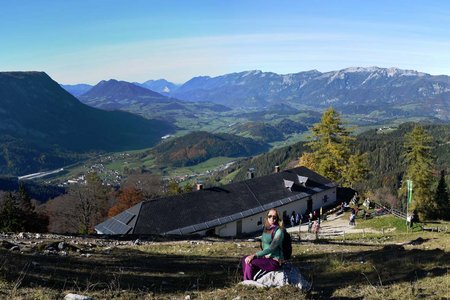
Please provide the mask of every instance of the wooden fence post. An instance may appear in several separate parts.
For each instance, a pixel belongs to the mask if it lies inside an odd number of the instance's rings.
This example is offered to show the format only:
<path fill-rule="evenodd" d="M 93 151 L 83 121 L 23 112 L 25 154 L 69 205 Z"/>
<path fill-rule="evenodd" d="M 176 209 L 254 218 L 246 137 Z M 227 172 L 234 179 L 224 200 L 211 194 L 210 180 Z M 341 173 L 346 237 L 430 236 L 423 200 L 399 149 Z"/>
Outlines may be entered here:
<path fill-rule="evenodd" d="M 301 223 L 299 223 L 299 227 L 298 232 L 299 241 L 301 241 Z"/>

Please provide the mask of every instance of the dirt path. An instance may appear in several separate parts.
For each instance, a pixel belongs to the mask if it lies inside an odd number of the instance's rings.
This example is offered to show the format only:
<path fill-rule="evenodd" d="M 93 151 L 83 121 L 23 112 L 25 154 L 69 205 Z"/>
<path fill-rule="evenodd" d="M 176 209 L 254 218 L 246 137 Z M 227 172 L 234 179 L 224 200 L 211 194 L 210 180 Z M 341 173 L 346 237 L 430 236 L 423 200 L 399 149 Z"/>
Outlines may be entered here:
<path fill-rule="evenodd" d="M 356 229 L 355 226 L 349 225 L 349 221 L 346 214 L 342 214 L 338 216 L 332 215 L 328 216 L 327 220 L 321 222 L 321 225 L 319 233 L 319 237 L 332 237 L 344 235 L 344 233 L 350 233 L 375 232 L 375 230 L 367 229 Z M 295 236 L 298 236 L 300 228 L 300 233 L 301 239 L 315 239 L 315 234 L 306 232 L 308 231 L 308 225 L 305 223 L 300 226 L 291 227 L 286 230 Z"/>

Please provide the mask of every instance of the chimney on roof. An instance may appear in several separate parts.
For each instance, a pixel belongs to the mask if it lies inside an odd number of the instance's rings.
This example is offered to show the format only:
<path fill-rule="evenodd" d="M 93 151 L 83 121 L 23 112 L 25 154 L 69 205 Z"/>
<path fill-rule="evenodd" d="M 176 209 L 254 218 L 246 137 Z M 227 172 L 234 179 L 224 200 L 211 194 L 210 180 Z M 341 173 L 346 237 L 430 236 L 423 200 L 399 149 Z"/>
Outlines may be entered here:
<path fill-rule="evenodd" d="M 199 182 L 197 182 L 196 185 L 196 190 L 198 191 L 203 189 L 203 183 Z"/>
<path fill-rule="evenodd" d="M 254 170 L 256 169 L 252 168 L 249 168 L 247 174 L 247 179 L 253 179 L 255 175 Z"/>
<path fill-rule="evenodd" d="M 281 172 L 280 171 L 280 169 L 279 165 L 276 165 L 274 168 L 274 172 L 277 173 Z"/>

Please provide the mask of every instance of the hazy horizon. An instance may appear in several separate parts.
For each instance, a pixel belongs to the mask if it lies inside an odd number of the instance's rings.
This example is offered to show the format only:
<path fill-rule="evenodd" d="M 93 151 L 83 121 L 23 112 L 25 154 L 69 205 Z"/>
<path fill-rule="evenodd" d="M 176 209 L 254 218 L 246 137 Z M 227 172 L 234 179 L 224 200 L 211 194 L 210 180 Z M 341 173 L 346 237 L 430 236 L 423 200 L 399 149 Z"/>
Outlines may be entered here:
<path fill-rule="evenodd" d="M 354 67 L 400 68 L 438 75 L 450 75 L 450 16 L 450 2 L 444 1 L 423 2 L 418 0 L 408 1 L 302 1 L 288 0 L 276 2 L 262 1 L 237 1 L 217 2 L 202 0 L 192 2 L 167 0 L 125 2 L 116 0 L 80 1 L 20 0 L 16 1 L 3 1 L 0 13 L 0 33 L 4 40 L 0 52 L 1 71 L 43 71 L 61 84 L 96 84 L 102 80 L 114 79 L 135 82 L 163 79 L 180 84 L 196 76 L 218 76 L 229 73 L 256 70 L 286 74 L 314 70 L 325 72 Z"/>

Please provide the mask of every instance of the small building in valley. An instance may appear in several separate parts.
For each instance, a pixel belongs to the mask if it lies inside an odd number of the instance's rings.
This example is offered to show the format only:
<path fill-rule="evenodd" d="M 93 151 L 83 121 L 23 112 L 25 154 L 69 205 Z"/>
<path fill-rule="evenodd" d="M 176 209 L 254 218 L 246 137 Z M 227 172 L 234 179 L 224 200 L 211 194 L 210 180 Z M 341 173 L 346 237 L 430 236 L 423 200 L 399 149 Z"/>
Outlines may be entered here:
<path fill-rule="evenodd" d="M 144 201 L 94 227 L 98 234 L 146 234 L 181 235 L 196 234 L 205 235 L 212 234 L 225 237 L 233 237 L 260 231 L 267 211 L 272 208 L 277 209 L 280 214 L 289 215 L 294 211 L 303 214 L 328 206 L 335 205 L 337 200 L 337 186 L 329 180 L 305 167 L 299 167 L 259 177 L 253 177 L 251 173 L 247 180 L 218 187 L 204 188 L 189 193 Z"/>

